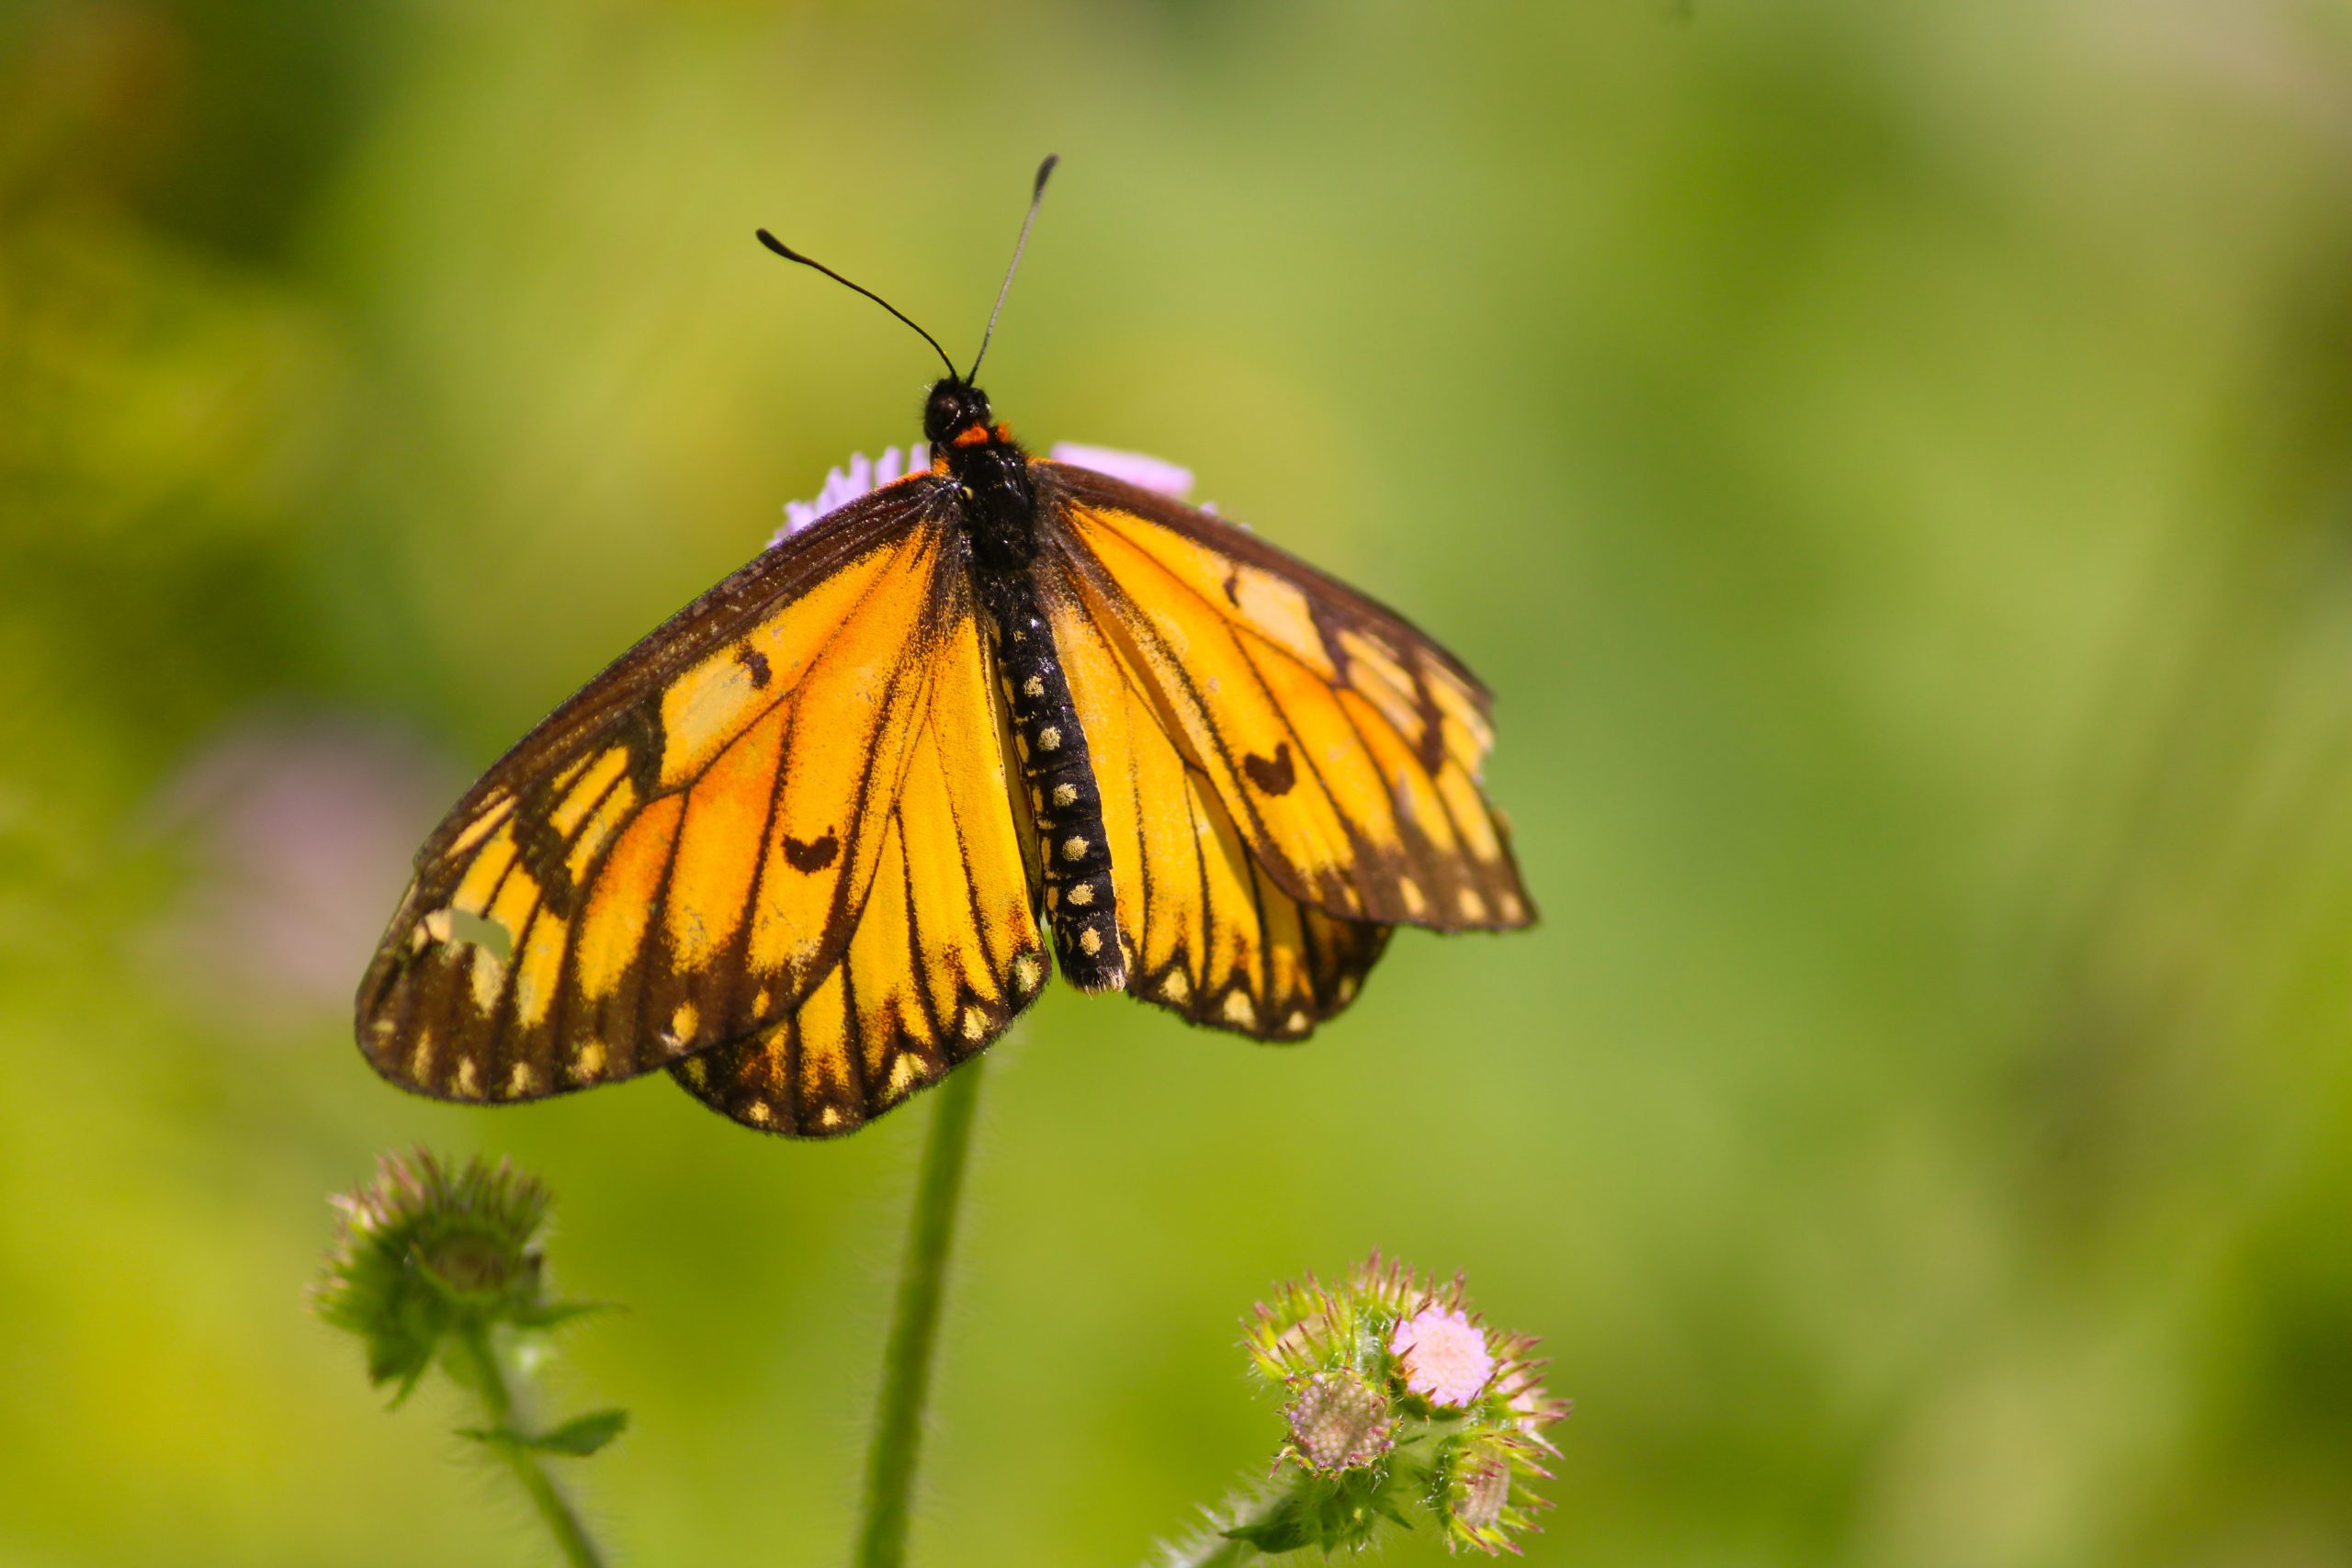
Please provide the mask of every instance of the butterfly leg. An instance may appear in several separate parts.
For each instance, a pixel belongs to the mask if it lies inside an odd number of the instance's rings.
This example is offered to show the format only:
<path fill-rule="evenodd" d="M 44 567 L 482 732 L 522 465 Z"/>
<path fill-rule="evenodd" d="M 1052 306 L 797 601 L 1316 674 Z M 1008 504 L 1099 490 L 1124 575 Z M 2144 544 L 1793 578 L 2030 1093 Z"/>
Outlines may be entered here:
<path fill-rule="evenodd" d="M 1100 795 L 1085 737 L 1052 636 L 1024 572 L 978 573 L 981 604 L 987 608 L 1036 828 L 1045 893 L 1059 967 L 1069 983 L 1088 992 L 1122 989 L 1126 978 Z"/>

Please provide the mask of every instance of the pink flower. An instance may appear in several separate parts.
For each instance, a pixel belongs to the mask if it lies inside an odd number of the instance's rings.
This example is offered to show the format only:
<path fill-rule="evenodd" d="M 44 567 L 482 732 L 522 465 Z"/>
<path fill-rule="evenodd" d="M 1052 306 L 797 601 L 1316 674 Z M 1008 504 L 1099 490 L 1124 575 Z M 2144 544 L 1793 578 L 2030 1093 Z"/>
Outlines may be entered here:
<path fill-rule="evenodd" d="M 1273 1468 L 1295 1459 L 1302 1472 L 1284 1502 L 1227 1535 L 1271 1553 L 1317 1545 L 1326 1553 L 1364 1546 L 1380 1519 L 1405 1522 L 1405 1509 L 1422 1506 L 1440 1522 L 1449 1549 L 1517 1552 L 1544 1502 L 1531 1485 L 1549 1476 L 1539 1461 L 1554 1450 L 1544 1432 L 1568 1411 L 1542 1386 L 1532 1337 L 1487 1328 L 1468 1302 L 1463 1278 L 1427 1276 L 1374 1254 L 1332 1286 L 1306 1278 L 1280 1287 L 1245 1323 L 1246 1345 L 1257 1371 L 1284 1393 L 1286 1432 Z"/>
<path fill-rule="evenodd" d="M 1048 454 L 1051 460 L 1082 468 L 1180 500 L 1188 494 L 1194 481 L 1192 471 L 1157 457 L 1109 448 L 1072 443 L 1056 443 Z"/>
<path fill-rule="evenodd" d="M 1474 1402 L 1491 1378 L 1496 1365 L 1482 1331 L 1462 1311 L 1432 1304 L 1397 1324 L 1389 1345 L 1410 1392 L 1423 1395 L 1439 1406 L 1464 1407 Z"/>
<path fill-rule="evenodd" d="M 786 503 L 786 524 L 769 540 L 770 548 L 865 494 L 910 475 L 925 471 L 930 466 L 929 449 L 926 444 L 917 443 L 903 453 L 895 446 L 886 449 L 878 460 L 870 461 L 862 454 L 853 455 L 846 472 L 839 468 L 830 470 L 822 489 L 813 501 Z"/>
<path fill-rule="evenodd" d="M 906 477 L 926 471 L 932 463 L 927 444 L 918 443 L 902 452 L 894 446 L 871 461 L 863 454 L 853 455 L 846 468 L 831 469 L 820 492 L 811 500 L 786 503 L 786 524 L 768 542 L 771 548 L 860 497 Z M 1050 459 L 1087 468 L 1182 500 L 1191 490 L 1194 478 L 1189 469 L 1148 456 L 1078 444 L 1058 443 L 1050 450 Z"/>

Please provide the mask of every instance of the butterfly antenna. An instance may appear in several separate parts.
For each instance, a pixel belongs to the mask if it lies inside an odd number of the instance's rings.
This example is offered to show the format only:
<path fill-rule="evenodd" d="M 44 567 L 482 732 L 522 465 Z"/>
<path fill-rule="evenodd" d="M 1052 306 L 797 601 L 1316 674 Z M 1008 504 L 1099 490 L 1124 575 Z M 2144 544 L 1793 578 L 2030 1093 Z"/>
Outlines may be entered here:
<path fill-rule="evenodd" d="M 942 359 L 951 378 L 956 377 L 953 362 L 931 334 L 880 296 L 786 245 L 763 227 L 757 231 L 757 238 L 769 250 L 783 258 L 809 267 L 876 302 L 923 338 Z"/>
<path fill-rule="evenodd" d="M 1057 153 L 1044 158 L 1035 175 L 1032 200 L 1021 229 L 1014 251 L 972 368 L 963 378 L 967 385 L 973 382 L 985 354 L 1021 259 L 1048 178 L 1059 160 Z"/>

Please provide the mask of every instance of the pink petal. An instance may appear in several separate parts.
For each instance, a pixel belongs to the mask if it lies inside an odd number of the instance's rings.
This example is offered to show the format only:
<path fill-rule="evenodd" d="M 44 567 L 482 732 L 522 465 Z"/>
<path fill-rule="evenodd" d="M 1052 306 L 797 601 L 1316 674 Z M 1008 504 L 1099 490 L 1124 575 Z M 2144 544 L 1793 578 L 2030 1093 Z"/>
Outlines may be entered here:
<path fill-rule="evenodd" d="M 866 493 L 908 476 L 926 471 L 930 467 L 929 448 L 920 442 L 907 449 L 902 459 L 899 447 L 887 448 L 878 460 L 870 460 L 862 454 L 853 455 L 846 471 L 838 468 L 830 470 L 817 498 L 808 502 L 791 501 L 785 505 L 786 523 L 769 541 L 770 548 Z"/>
<path fill-rule="evenodd" d="M 1056 443 L 1048 453 L 1051 460 L 1079 467 L 1148 490 L 1182 500 L 1193 488 L 1194 477 L 1189 469 L 1150 456 L 1074 443 Z"/>

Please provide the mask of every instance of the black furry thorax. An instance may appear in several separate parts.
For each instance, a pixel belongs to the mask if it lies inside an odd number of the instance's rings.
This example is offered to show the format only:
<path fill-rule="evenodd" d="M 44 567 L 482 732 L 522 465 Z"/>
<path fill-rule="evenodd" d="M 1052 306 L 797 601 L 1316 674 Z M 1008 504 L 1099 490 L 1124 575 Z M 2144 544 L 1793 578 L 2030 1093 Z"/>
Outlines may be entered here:
<path fill-rule="evenodd" d="M 934 455 L 944 457 L 957 488 L 973 547 L 975 563 L 985 576 L 1026 569 L 1035 553 L 1035 499 L 1027 473 L 1028 456 L 1003 424 L 993 423 L 989 400 L 978 388 L 955 378 L 944 378 L 933 385 L 926 403 L 925 431 Z"/>

